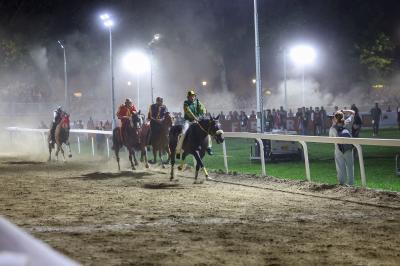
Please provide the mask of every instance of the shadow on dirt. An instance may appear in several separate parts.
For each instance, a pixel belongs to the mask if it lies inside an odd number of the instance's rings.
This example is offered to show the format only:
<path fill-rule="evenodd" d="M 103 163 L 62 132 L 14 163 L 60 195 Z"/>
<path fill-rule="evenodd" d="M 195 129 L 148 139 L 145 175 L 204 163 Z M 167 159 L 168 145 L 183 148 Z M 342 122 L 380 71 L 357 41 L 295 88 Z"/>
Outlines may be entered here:
<path fill-rule="evenodd" d="M 42 164 L 45 162 L 31 161 L 5 161 L 7 162 L 3 162 L 3 164 L 16 165 L 33 165 Z"/>
<path fill-rule="evenodd" d="M 146 184 L 145 184 L 141 187 L 148 189 L 186 189 L 183 187 L 178 183 L 148 183 Z"/>
<path fill-rule="evenodd" d="M 151 176 L 152 174 L 150 173 L 142 172 L 122 171 L 117 173 L 103 172 L 96 172 L 85 174 L 81 176 L 77 177 L 72 177 L 72 179 L 91 180 L 104 180 L 117 178 L 126 177 L 132 177 L 136 179 L 140 179 L 146 176 Z"/>

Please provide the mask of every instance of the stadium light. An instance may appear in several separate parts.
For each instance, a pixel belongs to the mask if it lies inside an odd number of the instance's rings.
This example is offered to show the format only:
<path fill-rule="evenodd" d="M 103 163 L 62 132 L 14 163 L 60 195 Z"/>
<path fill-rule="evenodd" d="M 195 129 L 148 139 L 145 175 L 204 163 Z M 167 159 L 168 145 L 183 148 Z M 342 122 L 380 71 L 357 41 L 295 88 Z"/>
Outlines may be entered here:
<path fill-rule="evenodd" d="M 112 38 L 112 27 L 114 26 L 114 22 L 111 19 L 110 15 L 108 14 L 104 14 L 100 15 L 100 19 L 103 21 L 104 26 L 106 26 L 109 30 L 109 36 L 110 56 L 110 66 L 111 86 L 111 91 L 112 111 L 112 128 L 116 128 L 115 109 L 115 99 L 114 78 L 113 59 Z"/>
<path fill-rule="evenodd" d="M 58 42 L 60 46 L 63 50 L 64 66 L 64 104 L 65 110 L 69 111 L 69 103 L 68 90 L 68 86 L 67 69 L 66 53 L 66 49 L 65 47 L 60 40 L 56 41 Z"/>
<path fill-rule="evenodd" d="M 148 45 L 150 52 L 150 80 L 151 98 L 151 103 L 154 103 L 154 96 L 153 79 L 153 57 L 154 59 L 153 52 L 153 45 L 159 41 L 161 37 L 161 34 L 158 33 L 154 35 L 152 39 L 148 44 Z"/>
<path fill-rule="evenodd" d="M 138 111 L 140 108 L 140 75 L 145 72 L 149 70 L 150 66 L 150 62 L 148 58 L 144 53 L 138 52 L 130 52 L 124 57 L 123 62 L 125 69 L 129 71 L 131 73 L 136 75 L 137 81 L 137 103 Z"/>
<path fill-rule="evenodd" d="M 299 45 L 292 48 L 291 48 L 289 52 L 289 56 L 295 65 L 301 67 L 302 71 L 302 101 L 304 107 L 305 105 L 305 66 L 313 64 L 316 58 L 316 52 L 314 48 L 308 45 Z"/>
<path fill-rule="evenodd" d="M 207 86 L 207 81 L 202 81 L 202 86 Z"/>

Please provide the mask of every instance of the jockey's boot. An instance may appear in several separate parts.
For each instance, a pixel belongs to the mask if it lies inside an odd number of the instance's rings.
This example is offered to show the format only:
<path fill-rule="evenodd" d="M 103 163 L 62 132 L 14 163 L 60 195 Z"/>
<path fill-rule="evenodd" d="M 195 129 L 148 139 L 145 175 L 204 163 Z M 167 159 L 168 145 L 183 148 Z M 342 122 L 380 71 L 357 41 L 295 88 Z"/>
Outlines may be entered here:
<path fill-rule="evenodd" d="M 176 158 L 179 159 L 181 158 L 182 148 L 185 135 L 186 134 L 182 133 L 178 135 L 178 139 L 176 149 Z"/>

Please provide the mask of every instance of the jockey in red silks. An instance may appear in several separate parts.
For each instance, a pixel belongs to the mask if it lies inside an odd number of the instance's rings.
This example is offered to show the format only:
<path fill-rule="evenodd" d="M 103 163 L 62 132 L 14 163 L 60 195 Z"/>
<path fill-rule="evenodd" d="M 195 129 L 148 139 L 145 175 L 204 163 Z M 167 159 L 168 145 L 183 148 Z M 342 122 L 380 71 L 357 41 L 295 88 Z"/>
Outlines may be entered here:
<path fill-rule="evenodd" d="M 131 119 L 132 115 L 137 113 L 136 107 L 133 104 L 131 100 L 132 99 L 127 98 L 124 104 L 120 105 L 116 115 L 121 121 L 121 133 L 126 131 L 125 130 L 127 129 Z"/>

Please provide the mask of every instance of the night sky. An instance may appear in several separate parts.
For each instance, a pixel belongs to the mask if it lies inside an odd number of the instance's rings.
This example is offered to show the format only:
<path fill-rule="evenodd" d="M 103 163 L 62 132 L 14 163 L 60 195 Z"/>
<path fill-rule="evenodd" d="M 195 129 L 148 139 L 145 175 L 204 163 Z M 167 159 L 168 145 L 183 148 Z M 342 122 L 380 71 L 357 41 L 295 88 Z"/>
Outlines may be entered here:
<path fill-rule="evenodd" d="M 145 49 L 155 32 L 164 36 L 155 49 L 155 92 L 165 97 L 181 97 L 188 87 L 200 87 L 201 79 L 209 82 L 208 92 L 229 91 L 240 98 L 255 97 L 251 82 L 255 75 L 253 0 L 195 0 L 97 1 L 32 1 L 17 0 L 12 1 L 0 1 L 0 32 L 2 39 L 13 40 L 20 50 L 23 57 L 36 47 L 45 47 L 48 69 L 47 86 L 52 89 L 62 84 L 62 63 L 62 56 L 56 42 L 59 38 L 64 41 L 69 52 L 69 73 L 72 87 L 85 91 L 88 87 L 106 91 L 108 83 L 108 36 L 98 17 L 103 12 L 109 12 L 115 18 L 116 24 L 113 31 L 116 72 L 116 86 L 120 88 L 118 98 L 124 98 L 127 75 L 118 68 L 118 62 L 130 47 Z M 345 92 L 355 86 L 368 87 L 372 82 L 367 66 L 360 64 L 360 50 L 372 44 L 380 34 L 386 35 L 394 46 L 389 56 L 392 60 L 391 76 L 399 70 L 400 1 L 385 0 L 381 1 L 369 0 L 313 0 L 287 0 L 281 1 L 259 0 L 259 15 L 262 61 L 262 76 L 265 87 L 277 91 L 282 82 L 282 49 L 303 42 L 313 45 L 318 51 L 318 62 L 307 71 L 307 77 L 318 84 L 318 91 L 333 93 Z M 2 80 L 0 85 L 5 86 L 6 76 L 12 68 L 14 74 L 20 70 L 21 61 L 29 65 L 29 60 L 19 59 L 2 68 Z M 295 68 L 288 65 L 288 79 L 298 79 L 298 74 Z M 34 80 L 43 86 L 45 82 L 36 76 Z M 0 57 L 5 57 L 3 48 Z"/>

